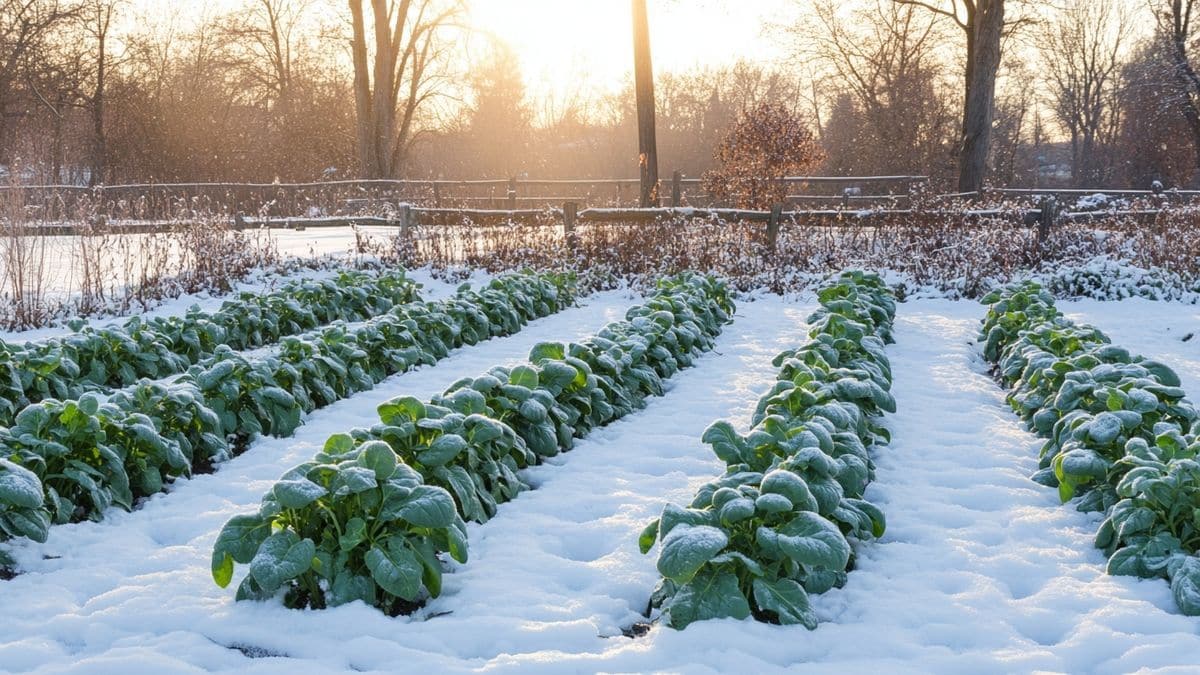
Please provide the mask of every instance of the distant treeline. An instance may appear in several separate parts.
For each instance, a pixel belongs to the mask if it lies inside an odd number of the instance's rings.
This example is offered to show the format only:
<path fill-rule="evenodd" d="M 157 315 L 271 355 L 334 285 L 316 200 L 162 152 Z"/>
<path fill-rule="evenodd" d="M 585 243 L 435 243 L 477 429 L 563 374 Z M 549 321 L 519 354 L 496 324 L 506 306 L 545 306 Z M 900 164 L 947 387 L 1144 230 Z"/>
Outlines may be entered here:
<path fill-rule="evenodd" d="M 44 183 L 318 180 L 328 178 L 618 177 L 636 175 L 638 157 L 632 84 L 615 93 L 591 94 L 585 82 L 576 90 L 531 97 L 511 47 L 464 33 L 465 0 L 245 0 L 238 10 L 190 21 L 137 21 L 125 0 L 0 0 L 0 166 L 12 181 Z M 795 57 L 780 65 L 740 62 L 723 68 L 659 74 L 656 86 L 660 170 L 698 176 L 712 168 L 718 143 L 742 112 L 765 102 L 781 104 L 806 121 L 826 159 L 816 172 L 828 175 L 918 174 L 931 176 L 934 189 L 953 188 L 959 176 L 965 115 L 964 64 L 974 63 L 962 40 L 960 0 L 920 3 L 902 0 L 806 1 L 765 31 L 763 39 L 783 41 Z M 1068 0 L 1032 15 L 1029 4 L 1009 0 L 991 117 L 987 174 L 990 185 L 1114 186 L 1187 185 L 1200 178 L 1200 83 L 1192 62 L 1192 1 L 1103 2 Z M 389 29 L 375 31 L 376 20 L 390 17 Z"/>

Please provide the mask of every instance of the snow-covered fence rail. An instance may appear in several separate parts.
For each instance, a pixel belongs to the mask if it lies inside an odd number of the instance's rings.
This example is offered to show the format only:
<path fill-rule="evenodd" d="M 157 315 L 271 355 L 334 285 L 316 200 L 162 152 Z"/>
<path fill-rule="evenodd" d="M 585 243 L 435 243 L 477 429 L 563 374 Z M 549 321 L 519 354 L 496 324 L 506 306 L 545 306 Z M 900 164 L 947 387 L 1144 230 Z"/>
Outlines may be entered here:
<path fill-rule="evenodd" d="M 513 177 L 506 179 L 464 180 L 346 180 L 303 183 L 244 183 L 222 182 L 122 184 L 90 187 L 71 185 L 0 185 L 0 198 L 22 206 L 30 219 L 47 221 L 80 220 L 104 216 L 110 219 L 165 220 L 198 215 L 230 215 L 236 213 L 266 217 L 313 215 L 373 215 L 402 201 L 432 208 L 476 208 L 484 210 L 542 208 L 572 200 L 592 206 L 632 206 L 638 202 L 639 180 L 635 178 L 532 179 Z M 845 206 L 851 203 L 892 204 L 907 198 L 913 187 L 929 180 L 923 176 L 790 176 L 778 180 L 788 185 L 788 204 L 841 200 Z M 714 206 L 700 178 L 688 178 L 678 171 L 660 187 L 665 205 Z"/>
<path fill-rule="evenodd" d="M 202 222 L 223 223 L 233 230 L 270 229 L 296 230 L 355 227 L 391 227 L 510 224 L 556 226 L 565 224 L 564 213 L 569 203 L 575 209 L 572 224 L 602 223 L 631 225 L 674 220 L 707 220 L 730 222 L 771 223 L 772 212 L 767 210 L 684 207 L 582 207 L 576 202 L 565 202 L 564 206 L 520 209 L 427 208 L 403 204 L 380 215 L 288 216 L 249 217 L 238 214 L 164 220 L 110 220 L 101 218 L 88 221 L 29 222 L 4 228 L 6 236 L 81 236 L 99 234 L 150 234 L 170 231 Z M 841 208 L 780 210 L 780 223 L 827 226 L 873 226 L 908 220 L 956 219 L 965 223 L 987 221 L 1034 227 L 1043 223 L 1042 209 L 1013 205 L 1002 208 Z M 1051 219 L 1055 222 L 1121 222 L 1152 223 L 1171 209 L 1160 208 L 1057 211 Z"/>

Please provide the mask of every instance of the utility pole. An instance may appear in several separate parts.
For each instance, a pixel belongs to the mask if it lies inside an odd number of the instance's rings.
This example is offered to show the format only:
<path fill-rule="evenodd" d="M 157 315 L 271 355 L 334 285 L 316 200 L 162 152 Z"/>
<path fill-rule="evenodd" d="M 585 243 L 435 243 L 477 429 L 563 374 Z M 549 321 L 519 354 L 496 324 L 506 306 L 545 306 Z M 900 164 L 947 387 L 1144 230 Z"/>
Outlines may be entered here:
<path fill-rule="evenodd" d="M 658 206 L 658 170 L 655 125 L 655 101 L 646 0 L 632 0 L 633 32 L 636 98 L 638 123 L 640 179 L 641 186 L 640 205 L 644 207 Z"/>

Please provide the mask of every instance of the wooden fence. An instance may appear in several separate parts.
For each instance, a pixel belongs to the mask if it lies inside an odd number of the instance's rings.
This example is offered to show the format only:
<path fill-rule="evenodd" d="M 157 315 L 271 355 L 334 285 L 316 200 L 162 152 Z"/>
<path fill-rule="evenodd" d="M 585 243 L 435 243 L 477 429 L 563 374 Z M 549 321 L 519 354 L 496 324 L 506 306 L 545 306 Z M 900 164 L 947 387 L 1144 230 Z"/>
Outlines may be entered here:
<path fill-rule="evenodd" d="M 241 213 L 249 217 L 368 216 L 391 210 L 397 203 L 410 203 L 424 208 L 502 210 L 546 209 L 571 201 L 595 207 L 631 207 L 639 203 L 639 179 L 536 179 L 514 178 L 499 180 L 358 180 L 284 184 L 198 183 L 113 185 L 93 187 L 54 185 L 0 185 L 0 204 L 16 200 L 33 221 L 74 221 L 102 216 L 111 220 L 167 220 L 200 216 Z M 907 207 L 912 189 L 928 181 L 924 176 L 874 176 L 852 177 L 795 176 L 782 179 L 788 189 L 787 206 L 798 207 L 809 204 L 852 206 Z M 716 207 L 699 178 L 689 178 L 676 171 L 669 182 L 663 181 L 661 203 L 673 207 Z"/>
<path fill-rule="evenodd" d="M 913 206 L 911 193 L 928 180 L 920 176 L 879 176 L 845 177 L 800 176 L 784 178 L 792 194 L 772 212 L 711 207 L 699 179 L 686 178 L 676 171 L 662 200 L 671 206 L 645 209 L 624 205 L 637 200 L 638 179 L 420 181 L 406 180 L 367 180 L 296 184 L 193 183 L 189 184 L 117 185 L 93 188 L 74 186 L 0 186 L 0 201 L 18 199 L 26 214 L 25 223 L 8 229 L 6 233 L 60 236 L 99 232 L 148 233 L 178 227 L 182 224 L 225 219 L 236 229 L 277 228 L 297 229 L 356 226 L 393 226 L 515 223 L 572 227 L 576 224 L 612 222 L 638 223 L 676 219 L 712 219 L 755 222 L 803 222 L 808 224 L 871 225 L 913 216 L 1003 221 L 1046 229 L 1056 222 L 1116 218 L 1152 223 L 1168 206 L 1194 199 L 1200 191 L 1102 190 L 1005 188 L 988 191 L 1013 202 L 1004 208 L 971 208 L 937 206 L 972 194 L 934 195 Z M 1098 193 L 1152 204 L 1156 208 L 1085 210 L 1064 210 L 1063 201 Z M 812 203 L 825 208 L 802 208 Z M 867 187 L 878 194 L 862 194 Z M 903 185 L 905 193 L 892 192 Z M 608 200 L 594 196 L 609 193 Z"/>

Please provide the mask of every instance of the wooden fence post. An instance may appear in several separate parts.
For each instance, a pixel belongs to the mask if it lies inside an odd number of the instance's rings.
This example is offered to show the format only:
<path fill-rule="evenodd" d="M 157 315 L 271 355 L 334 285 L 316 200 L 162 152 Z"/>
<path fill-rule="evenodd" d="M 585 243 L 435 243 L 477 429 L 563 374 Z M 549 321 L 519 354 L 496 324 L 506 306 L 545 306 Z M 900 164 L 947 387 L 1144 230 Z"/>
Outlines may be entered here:
<path fill-rule="evenodd" d="M 578 202 L 568 201 L 563 204 L 562 210 L 564 234 L 564 239 L 568 249 L 574 250 L 576 243 L 576 237 L 575 228 L 578 210 Z"/>
<path fill-rule="evenodd" d="M 1039 204 L 1040 212 L 1038 220 L 1037 243 L 1039 250 L 1043 248 L 1047 242 L 1051 228 L 1058 216 L 1058 203 L 1056 198 L 1052 195 L 1047 195 L 1040 200 Z"/>
<path fill-rule="evenodd" d="M 767 248 L 769 252 L 773 254 L 776 250 L 783 208 L 783 204 L 776 204 L 771 207 L 767 228 Z"/>
<path fill-rule="evenodd" d="M 677 170 L 673 172 L 672 181 L 671 206 L 678 209 L 681 205 L 682 197 L 682 185 L 681 187 L 682 173 Z"/>
<path fill-rule="evenodd" d="M 411 205 L 402 203 L 399 207 L 399 234 L 402 239 L 407 240 L 410 235 L 410 230 L 413 223 L 413 215 Z"/>
<path fill-rule="evenodd" d="M 510 179 L 507 194 L 507 205 L 509 211 L 516 210 L 517 186 L 517 179 L 513 177 Z"/>

